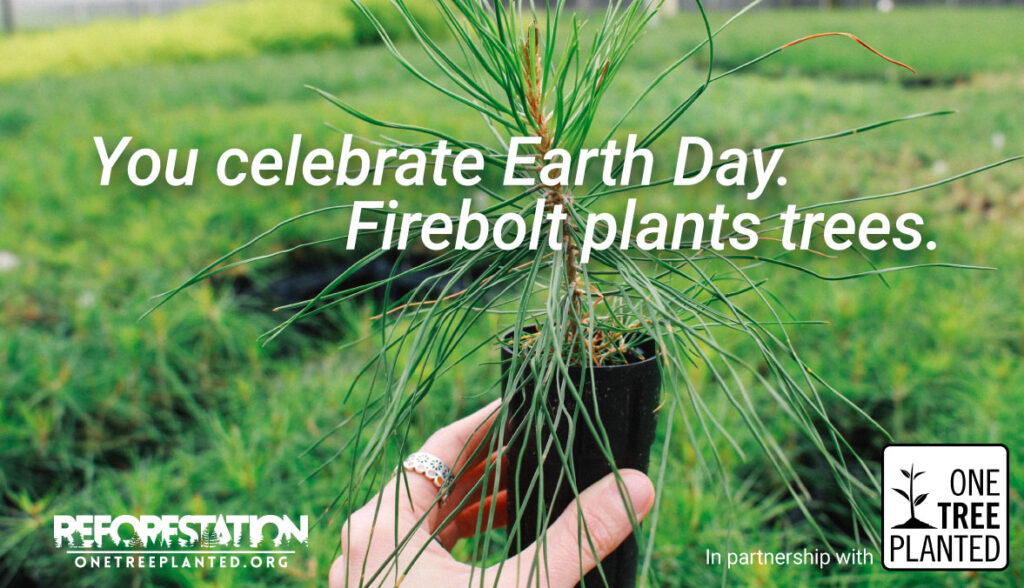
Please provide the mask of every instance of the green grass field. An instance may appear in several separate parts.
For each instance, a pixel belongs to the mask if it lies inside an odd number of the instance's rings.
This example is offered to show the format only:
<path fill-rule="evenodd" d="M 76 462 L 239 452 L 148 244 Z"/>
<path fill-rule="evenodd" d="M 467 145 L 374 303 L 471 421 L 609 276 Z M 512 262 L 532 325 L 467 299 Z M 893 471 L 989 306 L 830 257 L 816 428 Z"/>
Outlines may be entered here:
<path fill-rule="evenodd" d="M 352 20 L 271 18 L 261 40 L 232 45 L 257 33 L 241 24 L 224 35 L 225 7 L 143 24 L 145 34 L 119 35 L 132 23 L 107 23 L 1 41 L 0 71 L 0 484 L 0 585 L 322 585 L 336 548 L 341 512 L 311 533 L 310 549 L 294 557 L 288 570 L 79 570 L 52 546 L 52 516 L 59 513 L 279 512 L 283 503 L 295 514 L 319 515 L 334 497 L 339 464 L 304 479 L 341 444 L 336 438 L 301 458 L 302 452 L 355 409 L 357 398 L 342 402 L 357 366 L 372 353 L 372 341 L 339 351 L 338 344 L 366 333 L 374 304 L 361 302 L 336 315 L 326 337 L 297 331 L 265 349 L 255 339 L 277 319 L 240 294 L 243 284 L 265 284 L 287 268 L 275 263 L 243 267 L 224 280 L 201 285 L 140 322 L 152 296 L 172 287 L 206 263 L 288 215 L 385 191 L 414 207 L 462 197 L 453 189 L 411 192 L 387 186 L 359 192 L 307 188 L 224 188 L 214 178 L 211 157 L 230 147 L 286 149 L 293 133 L 302 133 L 310 144 L 335 145 L 338 137 L 323 121 L 349 132 L 370 132 L 302 87 L 318 85 L 386 119 L 423 121 L 472 135 L 481 133 L 480 120 L 407 78 L 381 47 L 361 45 Z M 1010 9 L 900 10 L 888 15 L 865 12 L 789 12 L 748 14 L 716 39 L 716 69 L 730 67 L 797 37 L 828 30 L 848 30 L 920 71 L 920 84 L 846 40 L 832 39 L 788 49 L 776 60 L 715 84 L 668 135 L 700 135 L 720 145 L 748 146 L 825 133 L 905 114 L 949 108 L 958 112 L 786 152 L 787 190 L 761 197 L 758 210 L 903 189 L 1024 152 L 1024 42 L 1015 29 L 1024 12 Z M 795 319 L 829 321 L 795 330 L 794 341 L 809 365 L 881 422 L 898 442 L 1002 442 L 1011 448 L 1011 473 L 1023 469 L 1024 416 L 1024 165 L 1016 164 L 927 192 L 852 210 L 920 211 L 937 250 L 872 254 L 871 261 L 884 267 L 943 260 L 999 268 L 988 272 L 925 269 L 872 279 L 832 283 L 764 268 L 769 287 Z M 704 550 L 780 550 L 820 544 L 724 398 L 709 385 L 704 398 L 745 451 L 745 460 L 719 438 L 733 499 L 727 501 L 718 471 L 701 467 L 712 448 L 673 436 L 653 562 L 661 586 L 707 586 L 721 581 L 720 571 L 704 565 Z M 112 141 L 125 134 L 154 149 L 199 147 L 201 157 L 196 186 L 135 188 L 122 177 L 101 189 L 93 135 Z M 613 121 L 644 83 L 700 39 L 698 16 L 689 14 L 655 24 L 607 101 L 604 116 Z M 488 401 L 495 392 L 477 386 L 498 376 L 491 349 L 453 371 L 423 406 L 416 434 L 422 435 Z M 837 492 L 798 430 L 776 416 L 768 398 L 763 413 L 815 492 L 812 505 L 840 544 L 845 544 Z M 1022 585 L 1024 479 L 1017 475 L 1011 486 L 1011 566 L 999 574 L 938 573 L 927 576 L 930 585 Z M 673 74 L 667 91 L 631 119 L 628 129 L 643 129 L 700 83 L 699 63 Z M 737 568 L 725 580 L 730 585 L 819 585 L 814 568 Z M 867 460 L 876 461 L 886 440 L 837 400 L 828 408 Z M 916 577 L 885 572 L 877 558 L 874 567 L 830 570 L 826 585 L 919 585 Z M 653 208 L 703 207 L 738 195 L 705 185 L 689 192 L 662 190 L 645 194 Z M 339 218 L 323 217 L 280 232 L 266 250 L 341 233 Z M 835 259 L 804 260 L 829 276 L 867 269 L 864 259 L 843 253 Z M 75 61 L 97 39 L 108 45 L 106 53 Z M 199 52 L 214 35 L 224 47 Z M 31 60 L 42 46 L 55 58 Z M 174 52 L 153 40 L 174 39 Z M 176 35 L 185 26 L 197 40 Z"/>

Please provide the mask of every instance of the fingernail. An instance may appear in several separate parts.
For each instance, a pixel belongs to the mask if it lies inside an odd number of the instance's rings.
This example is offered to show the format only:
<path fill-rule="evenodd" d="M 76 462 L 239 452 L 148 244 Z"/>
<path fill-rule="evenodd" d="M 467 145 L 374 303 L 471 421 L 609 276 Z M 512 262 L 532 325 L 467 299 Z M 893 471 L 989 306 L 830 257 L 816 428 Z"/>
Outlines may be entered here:
<path fill-rule="evenodd" d="M 642 518 L 647 515 L 654 503 L 655 492 L 651 480 L 644 474 L 635 470 L 620 470 L 619 474 L 625 488 L 623 490 L 628 493 L 634 511 L 638 517 Z M 614 475 L 610 475 L 605 482 L 606 486 L 603 491 L 607 497 L 616 503 L 623 503 L 623 495 L 619 485 L 615 480 Z"/>

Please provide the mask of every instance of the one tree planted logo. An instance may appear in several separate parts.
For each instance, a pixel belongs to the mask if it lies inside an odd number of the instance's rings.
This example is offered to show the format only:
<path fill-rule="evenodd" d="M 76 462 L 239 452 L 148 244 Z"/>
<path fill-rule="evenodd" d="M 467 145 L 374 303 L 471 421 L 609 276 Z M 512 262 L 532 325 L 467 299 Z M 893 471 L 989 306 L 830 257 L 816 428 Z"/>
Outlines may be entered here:
<path fill-rule="evenodd" d="M 902 469 L 900 471 L 909 481 L 909 491 L 905 491 L 899 488 L 892 489 L 908 501 L 909 505 L 910 518 L 904 523 L 894 526 L 895 529 L 932 529 L 935 527 L 916 518 L 915 508 L 923 503 L 928 497 L 927 493 L 915 494 L 915 480 L 926 472 L 923 471 L 915 472 L 912 464 L 910 470 Z"/>
<path fill-rule="evenodd" d="M 882 485 L 887 489 L 882 498 L 883 566 L 891 570 L 1001 570 L 1008 565 L 1008 452 L 1004 445 L 889 445 L 883 453 Z"/>

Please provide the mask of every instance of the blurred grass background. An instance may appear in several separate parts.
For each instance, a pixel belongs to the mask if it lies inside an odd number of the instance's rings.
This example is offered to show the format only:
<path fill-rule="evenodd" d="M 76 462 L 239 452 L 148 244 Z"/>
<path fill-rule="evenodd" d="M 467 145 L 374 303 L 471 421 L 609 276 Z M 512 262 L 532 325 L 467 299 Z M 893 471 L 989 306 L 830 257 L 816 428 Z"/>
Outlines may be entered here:
<path fill-rule="evenodd" d="M 352 412 L 359 397 L 342 402 L 355 368 L 372 353 L 372 342 L 339 351 L 338 342 L 366 333 L 374 301 L 365 301 L 331 317 L 330 329 L 297 331 L 269 348 L 258 348 L 255 337 L 277 321 L 252 294 L 311 258 L 242 268 L 194 290 L 138 323 L 150 300 L 212 259 L 289 215 L 386 191 L 409 209 L 435 209 L 440 198 L 462 198 L 454 189 L 397 190 L 392 186 L 359 191 L 220 186 L 212 173 L 213 158 L 228 147 L 287 149 L 292 133 L 303 133 L 307 145 L 336 146 L 339 138 L 323 121 L 349 132 L 369 133 L 302 87 L 315 84 L 388 119 L 424 121 L 471 136 L 482 134 L 480 120 L 409 80 L 344 1 L 251 2 L 209 5 L 162 19 L 108 22 L 0 39 L 0 490 L 0 582 L 15 585 L 322 585 L 334 553 L 341 512 L 311 534 L 310 549 L 293 557 L 287 570 L 79 570 L 52 546 L 52 515 L 59 513 L 321 513 L 335 496 L 332 479 L 346 468 L 332 465 L 308 482 L 306 476 L 341 445 L 337 438 L 301 459 L 300 452 Z M 827 30 L 847 30 L 921 71 L 915 78 L 866 55 L 851 42 L 835 38 L 803 45 L 714 86 L 669 135 L 703 135 L 715 145 L 751 147 L 780 140 L 824 133 L 913 112 L 954 107 L 958 114 L 892 127 L 848 140 L 787 151 L 782 163 L 789 185 L 762 196 L 755 210 L 772 213 L 788 203 L 808 203 L 907 188 L 1024 151 L 1024 38 L 1018 32 L 1024 11 L 1003 9 L 761 12 L 747 15 L 717 39 L 715 68 L 731 67 L 794 38 Z M 830 321 L 796 330 L 795 343 L 809 365 L 880 420 L 899 442 L 1001 442 L 1011 447 L 1011 472 L 1022 471 L 1024 348 L 1024 166 L 1013 165 L 926 193 L 854 209 L 921 212 L 937 251 L 873 253 L 877 265 L 946 261 L 999 267 L 996 272 L 921 270 L 878 279 L 833 283 L 766 269 L 770 289 L 797 319 Z M 709 385 L 705 398 L 748 453 L 746 461 L 720 441 L 734 498 L 727 502 L 718 474 L 699 465 L 711 448 L 673 437 L 654 562 L 662 586 L 718 584 L 719 570 L 704 566 L 704 550 L 781 550 L 819 544 L 721 395 Z M 201 149 L 198 180 L 192 188 L 134 187 L 117 173 L 111 187 L 101 188 L 93 135 L 112 141 L 131 134 L 137 147 Z M 702 38 L 698 17 L 684 14 L 654 23 L 604 108 L 611 121 L 652 76 Z M 920 585 L 921 576 L 884 572 L 877 557 L 875 566 L 817 572 L 814 568 L 738 568 L 726 578 L 730 585 Z M 488 352 L 452 371 L 421 411 L 421 436 L 490 399 L 479 384 L 498 377 Z M 845 544 L 840 495 L 799 432 L 778 417 L 776 431 L 815 493 L 813 507 L 839 544 Z M 1022 585 L 1024 481 L 1016 474 L 1011 488 L 1011 565 L 1005 573 L 929 573 L 928 585 Z M 633 117 L 627 129 L 645 129 L 702 79 L 699 60 L 670 79 L 667 89 Z M 740 196 L 710 184 L 684 191 L 666 189 L 644 193 L 649 208 L 699 209 Z M 836 401 L 834 419 L 869 461 L 877 460 L 886 440 Z M 267 250 L 340 233 L 343 219 L 325 217 L 292 226 L 266 246 Z M 863 259 L 844 254 L 814 264 L 829 275 L 865 270 Z M 659 145 L 670 157 L 674 138 Z M 767 421 L 775 408 L 763 398 Z"/>

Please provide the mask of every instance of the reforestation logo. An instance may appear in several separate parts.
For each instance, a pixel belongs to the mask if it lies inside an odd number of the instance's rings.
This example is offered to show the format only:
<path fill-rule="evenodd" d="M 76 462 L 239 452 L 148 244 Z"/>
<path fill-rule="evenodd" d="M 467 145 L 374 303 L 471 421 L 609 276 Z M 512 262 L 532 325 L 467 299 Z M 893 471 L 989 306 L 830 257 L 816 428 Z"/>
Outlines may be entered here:
<path fill-rule="evenodd" d="M 915 472 L 912 464 L 909 472 L 905 469 L 900 470 L 903 476 L 909 479 L 909 493 L 898 488 L 891 488 L 908 501 L 910 510 L 910 518 L 905 522 L 892 528 L 896 529 L 932 529 L 935 527 L 916 518 L 915 507 L 919 506 L 926 500 L 928 493 L 915 495 L 914 486 L 914 481 L 926 472 Z"/>
<path fill-rule="evenodd" d="M 162 567 L 183 568 L 206 567 L 287 567 L 287 557 L 308 543 L 308 516 L 300 516 L 297 523 L 285 515 L 122 515 L 56 515 L 54 519 L 54 545 L 74 557 L 78 568 L 148 568 Z"/>

